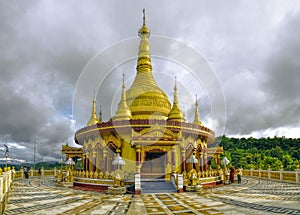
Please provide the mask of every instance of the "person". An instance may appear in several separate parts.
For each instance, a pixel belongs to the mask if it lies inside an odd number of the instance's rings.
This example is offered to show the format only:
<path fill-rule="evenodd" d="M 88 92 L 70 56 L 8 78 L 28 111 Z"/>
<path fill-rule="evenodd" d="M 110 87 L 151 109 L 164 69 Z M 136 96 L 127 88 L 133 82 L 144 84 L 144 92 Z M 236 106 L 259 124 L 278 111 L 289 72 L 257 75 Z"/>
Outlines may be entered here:
<path fill-rule="evenodd" d="M 41 176 L 41 169 L 39 167 L 38 172 L 38 176 Z"/>
<path fill-rule="evenodd" d="M 230 169 L 230 182 L 233 183 L 234 183 L 234 167 L 231 166 Z"/>
<path fill-rule="evenodd" d="M 28 179 L 29 177 L 28 172 L 28 168 L 26 166 L 24 169 L 25 178 Z"/>
<path fill-rule="evenodd" d="M 238 183 L 241 183 L 241 178 L 242 170 L 240 166 L 239 165 L 237 171 Z"/>

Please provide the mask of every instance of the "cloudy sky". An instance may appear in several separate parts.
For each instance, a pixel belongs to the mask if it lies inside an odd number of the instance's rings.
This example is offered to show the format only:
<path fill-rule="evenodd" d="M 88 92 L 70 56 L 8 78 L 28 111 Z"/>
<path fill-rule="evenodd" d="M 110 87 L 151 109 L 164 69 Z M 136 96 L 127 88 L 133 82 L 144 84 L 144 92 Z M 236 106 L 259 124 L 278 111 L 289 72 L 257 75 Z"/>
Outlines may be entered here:
<path fill-rule="evenodd" d="M 61 1 L 57 0 L 35 1 L 0 0 L 0 99 L 0 147 L 7 143 L 10 149 L 10 158 L 32 162 L 33 152 L 33 142 L 37 141 L 37 160 L 48 160 L 59 159 L 61 146 L 67 142 L 72 143 L 75 128 L 83 127 L 90 115 L 93 92 L 84 91 L 85 99 L 80 105 L 74 101 L 78 85 L 89 62 L 100 53 L 110 50 L 108 57 L 113 57 L 116 45 L 129 38 L 138 41 L 137 32 L 142 23 L 142 9 L 146 7 L 146 19 L 155 43 L 155 36 L 179 41 L 196 51 L 210 66 L 222 90 L 226 104 L 221 109 L 225 110 L 226 125 L 221 123 L 223 130 L 218 123 L 220 114 L 212 113 L 212 101 L 209 93 L 205 93 L 205 83 L 195 89 L 199 99 L 201 120 L 220 135 L 264 137 L 273 136 L 299 137 L 300 125 L 300 36 L 300 3 L 296 0 L 268 1 L 254 0 L 236 1 L 189 1 L 122 1 Z M 186 85 L 193 85 L 186 74 L 188 70 L 177 63 L 157 57 L 153 59 L 154 75 L 172 102 L 172 90 L 174 81 L 163 81 L 174 75 L 179 77 L 178 84 L 180 104 L 188 119 L 192 121 L 194 91 Z M 135 73 L 135 59 L 123 63 L 103 78 L 104 82 L 95 89 L 98 105 L 102 105 L 104 120 L 108 120 L 113 113 L 118 102 L 122 72 L 126 75 L 126 84 L 130 86 Z M 206 82 L 205 77 L 199 82 Z"/>

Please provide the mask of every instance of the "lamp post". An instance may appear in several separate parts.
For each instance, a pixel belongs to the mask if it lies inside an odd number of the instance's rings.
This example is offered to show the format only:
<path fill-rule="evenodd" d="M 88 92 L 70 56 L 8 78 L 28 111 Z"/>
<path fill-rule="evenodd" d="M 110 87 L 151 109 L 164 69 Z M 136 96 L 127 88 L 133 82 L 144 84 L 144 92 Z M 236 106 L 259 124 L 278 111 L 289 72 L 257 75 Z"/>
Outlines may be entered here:
<path fill-rule="evenodd" d="M 194 164 L 198 163 L 198 159 L 195 157 L 194 152 L 186 161 L 186 163 L 192 163 L 193 165 L 192 169 L 194 169 Z"/>
<path fill-rule="evenodd" d="M 228 176 L 227 171 L 227 167 L 226 167 L 230 162 L 225 155 L 223 159 L 222 158 L 222 162 L 224 165 L 224 171 L 225 179 L 226 181 L 228 177 L 226 176 Z"/>
<path fill-rule="evenodd" d="M 115 160 L 112 161 L 112 165 L 117 166 L 117 169 L 120 169 L 120 165 L 125 165 L 125 161 L 123 159 L 120 155 L 121 154 L 117 153 L 117 158 L 116 156 Z"/>
<path fill-rule="evenodd" d="M 120 165 L 125 165 L 125 162 L 118 152 L 116 158 L 112 161 L 112 165 L 117 166 L 117 170 L 121 169 L 120 168 Z M 115 177 L 114 182 L 115 186 L 116 186 L 120 187 L 121 185 L 121 178 L 119 172 L 117 172 Z"/>
<path fill-rule="evenodd" d="M 75 163 L 71 157 L 66 161 L 66 165 L 68 165 L 70 169 L 70 166 L 72 170 L 72 168 Z"/>
<path fill-rule="evenodd" d="M 67 180 L 67 182 L 73 182 L 73 176 L 72 172 L 73 166 L 75 163 L 71 157 L 64 163 L 67 165 L 68 165 Z"/>

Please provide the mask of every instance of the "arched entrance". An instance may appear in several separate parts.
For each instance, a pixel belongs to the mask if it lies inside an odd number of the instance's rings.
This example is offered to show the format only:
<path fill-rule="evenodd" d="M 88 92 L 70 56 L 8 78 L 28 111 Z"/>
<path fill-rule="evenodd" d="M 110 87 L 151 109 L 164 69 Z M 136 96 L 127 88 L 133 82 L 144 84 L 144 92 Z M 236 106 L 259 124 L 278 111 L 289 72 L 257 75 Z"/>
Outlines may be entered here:
<path fill-rule="evenodd" d="M 141 175 L 142 179 L 164 179 L 165 177 L 165 166 L 167 159 L 167 153 L 162 151 L 150 151 L 145 153 L 145 159 L 142 165 L 141 171 Z"/>

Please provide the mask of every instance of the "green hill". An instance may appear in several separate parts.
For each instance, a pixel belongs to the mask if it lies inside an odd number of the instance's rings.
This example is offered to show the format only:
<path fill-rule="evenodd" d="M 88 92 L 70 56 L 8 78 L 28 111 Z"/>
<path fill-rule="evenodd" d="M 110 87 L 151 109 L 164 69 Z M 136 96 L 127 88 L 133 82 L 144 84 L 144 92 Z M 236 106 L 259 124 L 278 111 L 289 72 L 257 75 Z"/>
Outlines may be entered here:
<path fill-rule="evenodd" d="M 272 170 L 279 170 L 282 164 L 285 170 L 295 170 L 296 165 L 300 163 L 300 138 L 295 139 L 293 138 L 278 137 L 270 138 L 260 138 L 258 139 L 250 137 L 251 138 L 232 138 L 224 136 L 216 138 L 215 146 L 219 143 L 223 148 L 225 152 L 225 156 L 231 161 L 231 165 L 236 167 L 241 165 L 244 169 L 248 169 L 252 168 L 257 169 L 260 167 L 263 169 L 268 169 L 269 164 Z"/>

